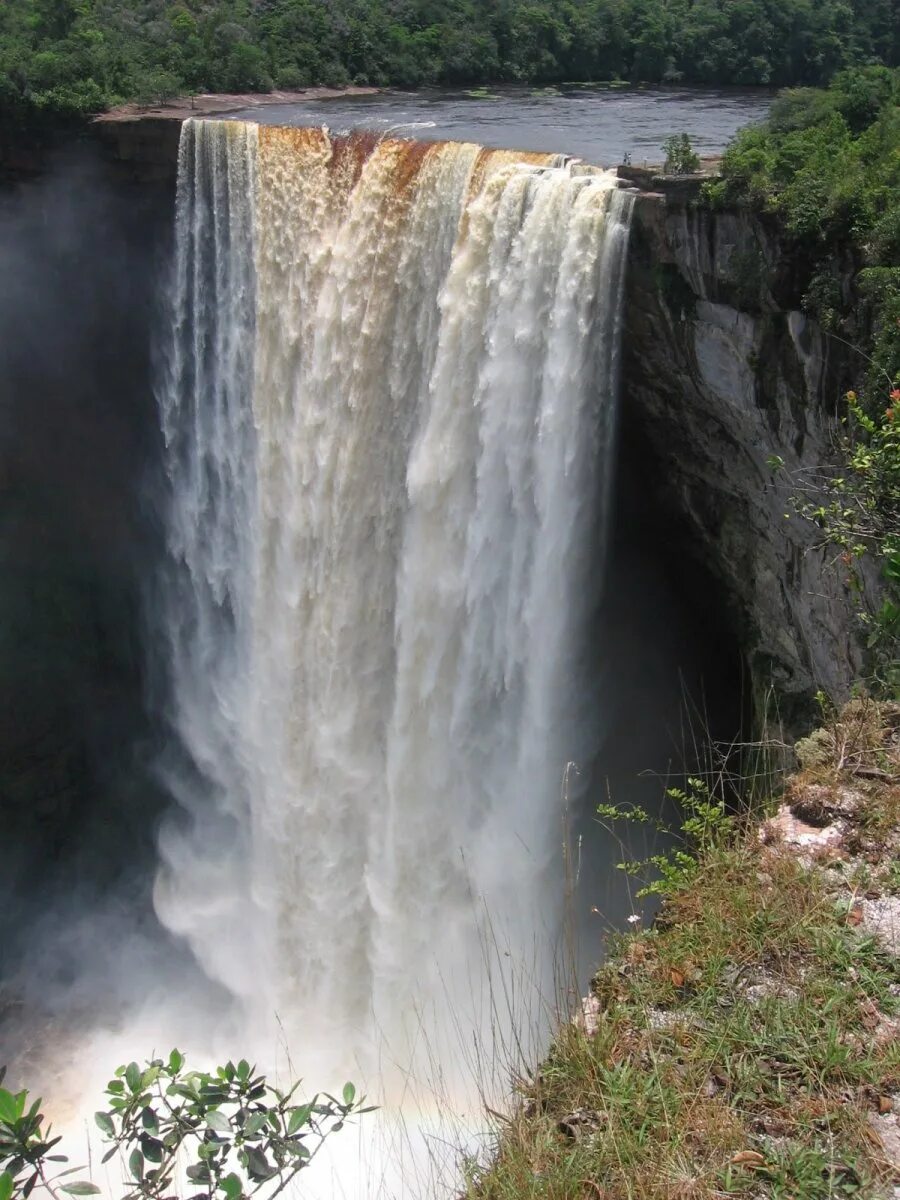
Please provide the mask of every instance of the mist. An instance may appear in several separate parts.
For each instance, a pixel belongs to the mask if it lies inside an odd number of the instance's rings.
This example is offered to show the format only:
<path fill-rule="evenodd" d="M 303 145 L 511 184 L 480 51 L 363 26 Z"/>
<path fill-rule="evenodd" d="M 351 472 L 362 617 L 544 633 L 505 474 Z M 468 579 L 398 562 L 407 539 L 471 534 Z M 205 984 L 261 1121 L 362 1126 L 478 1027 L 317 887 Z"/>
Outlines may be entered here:
<path fill-rule="evenodd" d="M 0 665 L 4 681 L 0 712 L 0 815 L 4 864 L 0 882 L 0 1062 L 11 1062 L 16 1076 L 30 1083 L 29 1070 L 53 1073 L 55 1051 L 96 1023 L 118 1023 L 171 964 L 189 977 L 190 965 L 158 923 L 151 902 L 157 820 L 167 801 L 156 777 L 161 735 L 151 712 L 143 591 L 159 555 L 158 523 L 149 495 L 159 439 L 152 388 L 151 362 L 169 228 L 168 197 L 115 180 L 95 145 L 86 141 L 58 153 L 45 176 L 0 190 L 0 468 L 3 498 L 0 520 Z"/>

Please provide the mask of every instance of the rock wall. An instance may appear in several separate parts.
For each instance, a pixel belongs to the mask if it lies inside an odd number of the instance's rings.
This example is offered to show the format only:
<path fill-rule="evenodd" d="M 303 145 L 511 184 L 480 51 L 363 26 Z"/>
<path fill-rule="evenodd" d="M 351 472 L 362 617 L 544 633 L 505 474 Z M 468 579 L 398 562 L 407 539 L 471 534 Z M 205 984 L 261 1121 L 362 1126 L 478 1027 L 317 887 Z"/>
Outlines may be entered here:
<path fill-rule="evenodd" d="M 800 728 L 808 721 L 817 689 L 842 698 L 861 668 L 861 653 L 846 585 L 806 523 L 790 513 L 790 487 L 767 466 L 771 455 L 781 456 L 790 472 L 811 472 L 831 455 L 839 400 L 852 380 L 847 348 L 826 335 L 801 312 L 804 267 L 783 254 L 776 228 L 745 212 L 712 212 L 682 187 L 638 195 L 629 266 L 623 366 L 623 428 L 632 459 L 643 463 L 645 486 L 653 494 L 653 520 L 658 521 L 661 552 L 677 559 L 684 573 L 697 573 L 697 588 L 714 588 L 743 653 L 757 708 L 771 689 L 787 728 Z"/>

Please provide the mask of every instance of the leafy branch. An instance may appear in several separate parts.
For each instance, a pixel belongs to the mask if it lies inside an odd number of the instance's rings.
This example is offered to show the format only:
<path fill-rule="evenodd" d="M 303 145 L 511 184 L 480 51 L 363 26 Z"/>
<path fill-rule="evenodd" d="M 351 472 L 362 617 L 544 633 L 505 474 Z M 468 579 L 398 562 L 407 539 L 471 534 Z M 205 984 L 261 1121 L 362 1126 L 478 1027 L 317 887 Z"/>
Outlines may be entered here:
<path fill-rule="evenodd" d="M 372 1111 L 350 1082 L 345 1084 L 340 1099 L 324 1092 L 301 1104 L 295 1100 L 299 1082 L 285 1092 L 275 1087 L 246 1060 L 217 1067 L 213 1073 L 185 1069 L 184 1055 L 174 1049 L 166 1060 L 154 1058 L 141 1067 L 135 1061 L 119 1067 L 106 1089 L 107 1108 L 94 1114 L 96 1123 L 108 1144 L 103 1163 L 120 1155 L 127 1171 L 121 1200 L 173 1200 L 184 1162 L 184 1177 L 197 1188 L 187 1200 L 246 1200 L 264 1192 L 269 1200 L 280 1194 L 314 1158 L 328 1137 L 340 1130 L 348 1118 Z M 96 1195 L 101 1191 L 92 1181 L 58 1182 L 79 1168 L 56 1170 L 48 1164 L 66 1164 L 66 1155 L 50 1153 L 59 1141 L 44 1124 L 40 1098 L 29 1106 L 27 1091 L 13 1094 L 0 1088 L 0 1200 L 26 1200 L 39 1185 L 56 1200 L 63 1200 L 60 1191 L 72 1196 Z"/>

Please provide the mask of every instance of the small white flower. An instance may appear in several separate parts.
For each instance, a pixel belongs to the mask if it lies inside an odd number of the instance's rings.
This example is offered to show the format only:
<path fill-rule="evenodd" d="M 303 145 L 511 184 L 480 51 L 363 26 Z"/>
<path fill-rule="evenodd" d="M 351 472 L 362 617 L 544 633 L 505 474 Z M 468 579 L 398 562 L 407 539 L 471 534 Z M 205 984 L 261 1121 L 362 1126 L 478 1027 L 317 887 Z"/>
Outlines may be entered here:
<path fill-rule="evenodd" d="M 641 916 L 638 914 L 631 914 L 627 919 L 628 923 L 633 925 L 639 923 L 641 920 Z"/>

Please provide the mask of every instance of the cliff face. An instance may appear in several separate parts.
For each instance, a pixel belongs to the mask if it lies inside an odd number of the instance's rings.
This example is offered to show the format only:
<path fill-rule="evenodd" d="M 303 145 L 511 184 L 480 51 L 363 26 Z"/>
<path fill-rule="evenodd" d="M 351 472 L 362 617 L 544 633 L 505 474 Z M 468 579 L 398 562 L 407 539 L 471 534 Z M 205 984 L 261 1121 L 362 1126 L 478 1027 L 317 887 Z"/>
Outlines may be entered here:
<path fill-rule="evenodd" d="M 623 365 L 623 429 L 632 457 L 642 462 L 664 553 L 674 556 L 685 573 L 698 571 L 702 586 L 715 589 L 742 651 L 757 701 L 772 687 L 787 725 L 803 725 L 816 689 L 843 697 L 862 664 L 846 588 L 806 524 L 790 513 L 789 488 L 774 476 L 766 460 L 779 455 L 791 472 L 812 471 L 830 456 L 839 398 L 850 383 L 845 347 L 824 335 L 800 310 L 801 285 L 796 264 L 782 253 L 777 231 L 750 214 L 711 211 L 679 192 L 641 194 L 637 199 L 629 268 Z"/>

